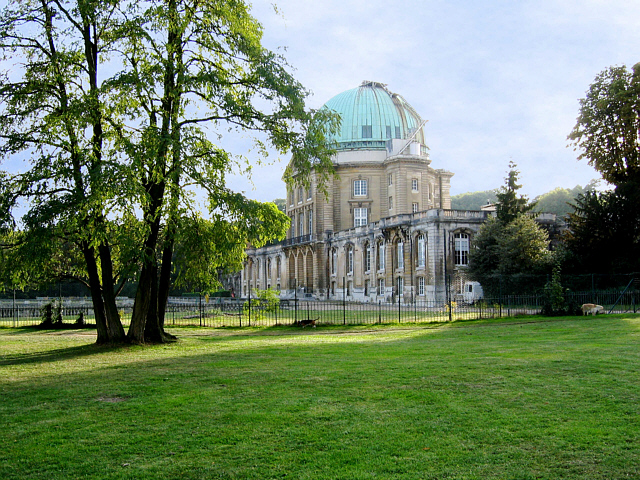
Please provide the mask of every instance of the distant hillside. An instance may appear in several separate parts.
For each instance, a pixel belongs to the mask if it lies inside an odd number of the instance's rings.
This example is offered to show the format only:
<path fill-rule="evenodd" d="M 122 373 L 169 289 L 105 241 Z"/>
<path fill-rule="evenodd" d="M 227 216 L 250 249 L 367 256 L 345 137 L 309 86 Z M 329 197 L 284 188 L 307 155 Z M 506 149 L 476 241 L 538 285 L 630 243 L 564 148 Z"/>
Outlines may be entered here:
<path fill-rule="evenodd" d="M 570 204 L 574 203 L 577 196 L 584 193 L 595 189 L 596 182 L 592 181 L 584 187 L 578 185 L 572 189 L 568 189 L 559 187 L 551 191 L 539 196 L 534 199 L 537 203 L 533 210 L 537 212 L 554 213 L 559 217 L 565 217 L 574 211 Z"/>
<path fill-rule="evenodd" d="M 451 197 L 451 208 L 457 210 L 480 210 L 481 206 L 487 205 L 489 203 L 493 203 L 497 200 L 496 193 L 497 190 L 490 190 L 486 191 L 470 192 L 456 195 Z"/>
<path fill-rule="evenodd" d="M 560 217 L 564 217 L 573 210 L 570 204 L 574 203 L 577 196 L 588 191 L 596 189 L 599 181 L 593 180 L 584 187 L 578 185 L 571 189 L 563 188 L 559 187 L 539 196 L 534 199 L 537 203 L 534 209 L 537 212 L 554 213 Z M 494 203 L 497 199 L 496 194 L 497 190 L 493 190 L 465 193 L 456 195 L 451 197 L 451 208 L 458 210 L 478 210 L 488 203 Z"/>

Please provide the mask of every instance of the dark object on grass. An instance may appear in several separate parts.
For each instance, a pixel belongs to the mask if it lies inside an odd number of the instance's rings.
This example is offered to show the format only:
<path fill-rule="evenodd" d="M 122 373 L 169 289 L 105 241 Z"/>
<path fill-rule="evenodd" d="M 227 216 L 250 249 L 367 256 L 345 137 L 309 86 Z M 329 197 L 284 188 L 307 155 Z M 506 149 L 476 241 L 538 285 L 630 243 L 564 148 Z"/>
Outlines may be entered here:
<path fill-rule="evenodd" d="M 311 326 L 314 328 L 316 328 L 316 320 L 318 319 L 308 319 L 306 320 L 301 320 L 297 322 L 297 325 L 303 327 L 301 328 L 305 328 L 307 326 Z"/>

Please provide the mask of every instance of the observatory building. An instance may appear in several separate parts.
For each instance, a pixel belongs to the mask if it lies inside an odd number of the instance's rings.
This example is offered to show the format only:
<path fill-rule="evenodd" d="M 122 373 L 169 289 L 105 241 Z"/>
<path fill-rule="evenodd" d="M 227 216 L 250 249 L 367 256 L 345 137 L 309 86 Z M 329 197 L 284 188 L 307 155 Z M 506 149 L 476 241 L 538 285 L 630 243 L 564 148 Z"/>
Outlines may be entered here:
<path fill-rule="evenodd" d="M 450 210 L 450 183 L 453 172 L 432 167 L 424 132 L 425 121 L 400 95 L 393 93 L 382 83 L 365 81 L 358 87 L 338 94 L 326 103 L 324 107 L 339 113 L 342 119 L 340 130 L 335 137 L 337 152 L 333 160 L 337 176 L 328 180 L 326 196 L 316 188 L 316 180 L 312 176 L 310 188 L 294 187 L 287 191 L 286 212 L 291 219 L 291 227 L 284 242 L 256 249 L 250 247 L 241 277 L 242 296 L 247 296 L 250 289 L 278 289 L 284 299 L 291 296 L 374 302 L 411 302 L 440 301 L 463 294 L 469 249 L 475 233 L 486 218 L 487 212 Z"/>

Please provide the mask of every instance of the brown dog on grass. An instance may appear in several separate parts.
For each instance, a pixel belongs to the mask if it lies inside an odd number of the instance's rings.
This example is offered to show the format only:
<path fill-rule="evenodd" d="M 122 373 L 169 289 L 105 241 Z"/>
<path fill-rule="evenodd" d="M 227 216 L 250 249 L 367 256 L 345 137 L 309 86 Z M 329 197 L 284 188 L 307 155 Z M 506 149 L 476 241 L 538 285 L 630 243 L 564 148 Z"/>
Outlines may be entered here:
<path fill-rule="evenodd" d="M 303 328 L 305 328 L 307 326 L 311 326 L 314 328 L 316 328 L 316 320 L 318 319 L 314 319 L 308 320 L 310 319 L 306 320 L 302 320 L 298 321 L 298 326 L 300 326 Z"/>

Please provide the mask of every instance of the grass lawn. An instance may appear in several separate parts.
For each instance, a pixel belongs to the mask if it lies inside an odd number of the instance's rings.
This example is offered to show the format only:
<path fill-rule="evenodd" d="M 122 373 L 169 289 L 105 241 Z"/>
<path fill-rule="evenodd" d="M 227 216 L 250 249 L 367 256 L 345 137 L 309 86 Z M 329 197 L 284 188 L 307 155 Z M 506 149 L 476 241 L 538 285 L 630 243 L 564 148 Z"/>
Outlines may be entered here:
<path fill-rule="evenodd" d="M 353 327 L 222 329 L 174 328 L 181 341 L 172 345 L 113 349 L 95 346 L 92 330 L 45 332 L 29 329 L 0 328 L 0 478 L 207 479 L 603 479 L 640 478 L 640 316 L 611 315 L 592 318 L 534 319 L 529 318 L 430 325 L 396 325 Z"/>

